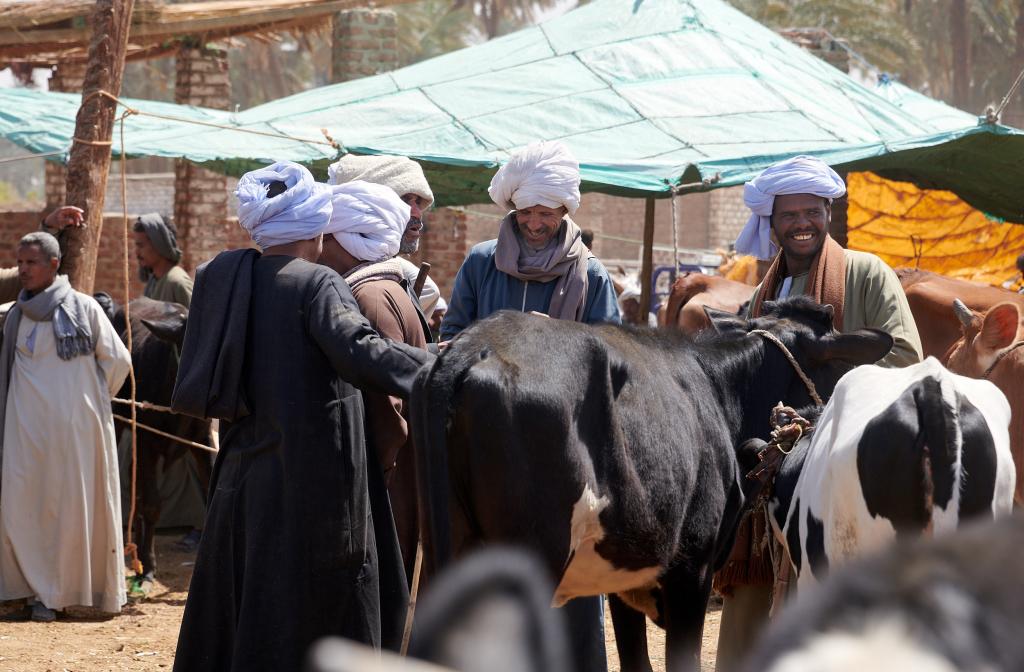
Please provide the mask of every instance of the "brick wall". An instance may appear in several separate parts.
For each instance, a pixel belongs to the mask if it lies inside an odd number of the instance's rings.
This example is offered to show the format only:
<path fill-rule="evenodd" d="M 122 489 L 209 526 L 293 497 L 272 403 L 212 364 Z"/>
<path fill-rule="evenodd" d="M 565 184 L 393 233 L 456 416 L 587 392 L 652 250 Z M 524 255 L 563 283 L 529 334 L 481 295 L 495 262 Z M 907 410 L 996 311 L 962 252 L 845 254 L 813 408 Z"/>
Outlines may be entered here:
<path fill-rule="evenodd" d="M 331 82 L 342 82 L 393 70 L 398 66 L 397 20 L 393 10 L 360 9 L 343 10 L 333 17 Z"/>
<path fill-rule="evenodd" d="M 225 176 L 199 167 L 180 158 L 175 163 L 174 220 L 178 230 L 179 243 L 184 253 L 182 265 L 190 271 L 226 247 L 229 241 L 227 218 L 229 213 L 228 181 Z M 227 52 L 222 49 L 183 47 L 176 56 L 175 102 L 217 109 L 228 109 L 230 104 L 230 83 L 228 68 Z"/>

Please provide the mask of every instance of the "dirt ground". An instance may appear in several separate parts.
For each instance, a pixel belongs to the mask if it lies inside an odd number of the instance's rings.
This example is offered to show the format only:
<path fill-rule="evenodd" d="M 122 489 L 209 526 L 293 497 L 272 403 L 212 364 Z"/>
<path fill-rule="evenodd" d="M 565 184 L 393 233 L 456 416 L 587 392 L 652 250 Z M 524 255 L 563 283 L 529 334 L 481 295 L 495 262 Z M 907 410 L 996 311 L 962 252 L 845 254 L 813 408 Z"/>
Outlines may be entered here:
<path fill-rule="evenodd" d="M 168 670 L 172 667 L 176 642 L 195 555 L 178 551 L 172 546 L 181 534 L 160 534 L 158 538 L 159 579 L 146 600 L 130 603 L 119 616 L 111 616 L 87 609 L 70 609 L 65 616 L 50 624 L 13 621 L 24 608 L 20 602 L 0 603 L 0 672 L 104 672 L 114 670 Z M 702 670 L 713 671 L 720 613 L 719 607 L 713 605 L 708 613 L 704 636 Z M 664 632 L 649 622 L 648 637 L 655 672 L 664 671 Z M 610 672 L 618 672 L 619 668 L 610 617 L 606 622 Z"/>

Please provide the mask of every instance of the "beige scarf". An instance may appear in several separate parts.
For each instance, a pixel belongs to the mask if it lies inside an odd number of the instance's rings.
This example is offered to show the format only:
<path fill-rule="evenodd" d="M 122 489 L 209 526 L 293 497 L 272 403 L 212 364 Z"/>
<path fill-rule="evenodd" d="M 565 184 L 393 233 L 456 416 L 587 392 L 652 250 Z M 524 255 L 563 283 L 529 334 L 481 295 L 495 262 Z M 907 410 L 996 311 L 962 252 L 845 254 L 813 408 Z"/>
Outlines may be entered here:
<path fill-rule="evenodd" d="M 588 285 L 588 261 L 592 254 L 581 242 L 581 230 L 568 216 L 564 217 L 558 232 L 544 249 L 535 252 L 526 245 L 519 234 L 514 212 L 510 212 L 501 222 L 495 254 L 495 263 L 498 270 L 524 281 L 537 282 L 547 282 L 558 279 L 547 314 L 552 318 L 579 321 L 583 321 Z"/>

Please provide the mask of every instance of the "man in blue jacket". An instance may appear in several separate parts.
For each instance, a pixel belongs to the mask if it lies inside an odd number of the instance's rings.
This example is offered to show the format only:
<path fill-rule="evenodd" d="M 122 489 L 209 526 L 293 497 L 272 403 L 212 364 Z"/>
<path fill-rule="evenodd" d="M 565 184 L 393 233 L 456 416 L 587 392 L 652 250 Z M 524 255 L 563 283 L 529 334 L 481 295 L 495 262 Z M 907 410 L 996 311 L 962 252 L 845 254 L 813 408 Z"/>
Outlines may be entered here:
<path fill-rule="evenodd" d="M 589 323 L 621 322 L 617 298 L 608 272 L 581 240 L 581 230 L 569 216 L 577 210 L 580 200 L 580 177 L 578 161 L 561 142 L 534 143 L 512 156 L 493 178 L 488 192 L 495 203 L 510 210 L 500 225 L 498 238 L 474 246 L 457 274 L 451 300 L 441 326 L 441 343 L 450 340 L 475 321 L 503 309 L 540 312 L 553 318 Z M 601 597 L 572 599 L 564 608 L 569 621 L 570 637 L 577 670 L 601 672 L 607 669 Z"/>
<path fill-rule="evenodd" d="M 561 142 L 542 142 L 532 144 L 516 154 L 497 172 L 490 185 L 489 194 L 495 203 L 510 210 L 500 225 L 498 238 L 478 244 L 471 249 L 456 278 L 452 297 L 441 327 L 441 341 L 448 341 L 475 321 L 503 309 L 540 312 L 553 318 L 573 320 L 586 323 L 621 322 L 613 285 L 607 271 L 582 242 L 580 229 L 570 217 L 580 204 L 580 182 L 579 163 Z"/>

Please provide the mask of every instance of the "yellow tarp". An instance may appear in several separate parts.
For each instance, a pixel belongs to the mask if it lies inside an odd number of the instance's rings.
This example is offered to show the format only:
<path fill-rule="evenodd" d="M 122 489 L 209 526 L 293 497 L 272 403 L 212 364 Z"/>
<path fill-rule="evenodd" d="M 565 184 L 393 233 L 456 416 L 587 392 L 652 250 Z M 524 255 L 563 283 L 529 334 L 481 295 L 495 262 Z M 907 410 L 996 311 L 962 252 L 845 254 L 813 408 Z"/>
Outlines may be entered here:
<path fill-rule="evenodd" d="M 1018 276 L 1014 261 L 1024 249 L 1024 226 L 992 220 L 948 191 L 922 190 L 912 184 L 886 180 L 868 171 L 848 174 L 848 246 L 852 249 L 872 252 L 894 267 L 903 266 L 916 267 L 953 277 L 999 285 Z"/>

